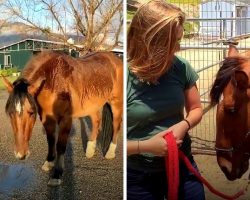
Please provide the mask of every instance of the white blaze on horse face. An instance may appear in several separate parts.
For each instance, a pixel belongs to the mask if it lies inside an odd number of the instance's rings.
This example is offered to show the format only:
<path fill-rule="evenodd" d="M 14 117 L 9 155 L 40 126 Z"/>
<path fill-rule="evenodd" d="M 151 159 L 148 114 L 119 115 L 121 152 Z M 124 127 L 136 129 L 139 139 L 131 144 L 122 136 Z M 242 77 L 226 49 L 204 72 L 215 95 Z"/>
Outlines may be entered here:
<path fill-rule="evenodd" d="M 20 101 L 19 100 L 16 104 L 16 108 L 15 106 L 17 112 L 20 114 L 18 115 L 20 115 L 22 108 Z"/>

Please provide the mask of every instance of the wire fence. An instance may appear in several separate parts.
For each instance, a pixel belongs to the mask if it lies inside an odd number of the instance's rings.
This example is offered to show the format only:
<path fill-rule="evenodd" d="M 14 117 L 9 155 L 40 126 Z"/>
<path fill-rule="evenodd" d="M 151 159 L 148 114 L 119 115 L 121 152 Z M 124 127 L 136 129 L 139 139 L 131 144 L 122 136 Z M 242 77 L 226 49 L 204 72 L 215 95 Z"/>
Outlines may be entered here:
<path fill-rule="evenodd" d="M 211 154 L 215 154 L 214 143 L 216 136 L 216 126 L 215 122 L 216 108 L 210 108 L 209 103 L 209 95 L 210 89 L 221 62 L 227 56 L 228 44 L 231 43 L 238 43 L 237 48 L 241 51 L 246 51 L 250 49 L 250 2 L 246 0 L 219 0 L 169 0 L 167 1 L 174 4 L 181 8 L 186 14 L 187 19 L 184 26 L 185 30 L 185 35 L 181 43 L 181 50 L 178 54 L 187 59 L 191 64 L 199 75 L 198 87 L 201 97 L 204 113 L 201 123 L 191 131 L 192 139 L 192 148 L 194 153 Z"/>

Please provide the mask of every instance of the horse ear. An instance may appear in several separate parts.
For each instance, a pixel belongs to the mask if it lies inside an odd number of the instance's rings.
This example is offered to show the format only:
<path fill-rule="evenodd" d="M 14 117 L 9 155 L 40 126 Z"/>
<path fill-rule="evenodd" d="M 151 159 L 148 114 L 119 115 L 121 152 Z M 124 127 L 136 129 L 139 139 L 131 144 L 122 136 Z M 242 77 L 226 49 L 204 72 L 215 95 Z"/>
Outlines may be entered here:
<path fill-rule="evenodd" d="M 239 53 L 238 48 L 237 50 L 236 46 L 232 45 L 229 45 L 228 57 L 230 57 L 237 56 Z"/>
<path fill-rule="evenodd" d="M 2 80 L 4 85 L 9 93 L 11 93 L 13 90 L 13 85 L 8 79 L 3 76 L 2 75 Z"/>
<path fill-rule="evenodd" d="M 33 83 L 35 84 L 31 84 L 28 88 L 28 93 L 29 93 L 33 96 L 37 93 L 44 83 L 45 79 L 46 78 L 40 78 L 35 82 Z"/>
<path fill-rule="evenodd" d="M 243 90 L 247 89 L 249 84 L 248 85 L 249 80 L 247 74 L 243 71 L 236 70 L 235 73 L 235 79 L 237 84 L 237 88 L 241 89 L 239 90 Z"/>

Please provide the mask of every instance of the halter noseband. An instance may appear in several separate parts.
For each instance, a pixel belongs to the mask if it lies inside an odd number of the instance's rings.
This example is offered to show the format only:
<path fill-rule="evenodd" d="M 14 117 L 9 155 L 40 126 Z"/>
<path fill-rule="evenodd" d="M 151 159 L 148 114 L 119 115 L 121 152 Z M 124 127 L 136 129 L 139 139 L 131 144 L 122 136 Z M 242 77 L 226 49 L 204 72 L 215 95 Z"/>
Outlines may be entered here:
<path fill-rule="evenodd" d="M 240 150 L 242 146 L 243 146 L 245 142 L 248 138 L 250 135 L 250 129 L 245 135 L 244 139 L 235 147 L 231 146 L 233 147 L 225 148 L 217 147 L 215 146 L 216 153 L 217 152 L 226 153 L 230 153 L 230 156 L 232 156 L 232 152 L 233 153 Z M 250 156 L 250 153 L 249 152 L 245 152 L 244 154 Z"/>

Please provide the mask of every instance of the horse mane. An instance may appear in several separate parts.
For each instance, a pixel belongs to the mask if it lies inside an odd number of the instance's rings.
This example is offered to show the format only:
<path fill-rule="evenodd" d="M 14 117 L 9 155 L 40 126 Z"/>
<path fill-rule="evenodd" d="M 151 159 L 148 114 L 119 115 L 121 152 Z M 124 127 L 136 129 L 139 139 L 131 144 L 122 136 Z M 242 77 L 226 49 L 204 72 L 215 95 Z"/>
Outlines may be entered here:
<path fill-rule="evenodd" d="M 98 95 L 103 95 L 107 92 L 111 91 L 113 87 L 113 79 L 116 75 L 114 63 L 110 59 L 111 55 L 103 52 L 92 53 L 82 58 L 77 58 L 77 59 L 63 53 L 51 51 L 44 51 L 33 57 L 28 63 L 25 67 L 23 71 L 21 76 L 28 80 L 31 85 L 36 85 L 35 83 L 41 78 L 45 80 L 44 87 L 57 93 L 70 93 L 68 88 L 73 88 L 82 100 L 87 97 L 93 94 Z"/>
<path fill-rule="evenodd" d="M 35 115 L 37 113 L 36 104 L 34 99 L 28 92 L 28 88 L 29 84 L 27 80 L 23 78 L 18 78 L 13 84 L 13 90 L 10 94 L 6 104 L 5 109 L 6 114 L 10 116 L 16 113 L 16 107 L 19 102 L 21 106 L 21 113 L 23 112 L 22 108 L 24 104 L 26 97 L 31 105 L 32 109 L 34 112 Z"/>
<path fill-rule="evenodd" d="M 240 69 L 242 64 L 248 60 L 246 57 L 242 57 L 239 56 L 235 57 L 228 57 L 222 62 L 222 66 L 220 68 L 217 73 L 216 78 L 213 84 L 210 92 L 210 96 L 211 102 L 210 101 L 211 106 L 215 106 L 219 101 L 222 93 L 224 89 L 231 79 L 231 78 L 235 71 L 236 70 Z"/>

